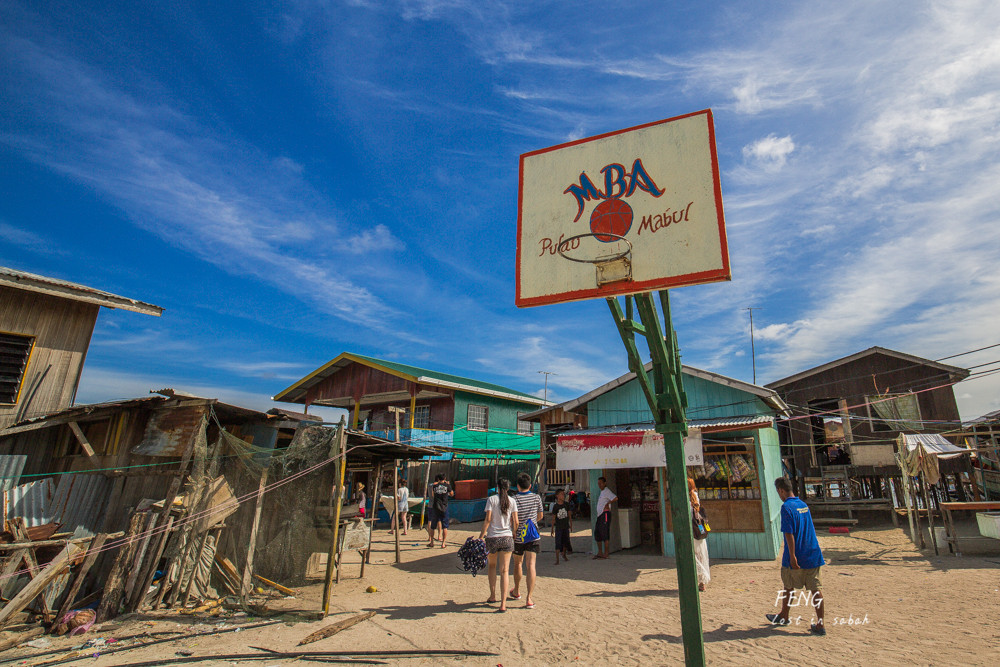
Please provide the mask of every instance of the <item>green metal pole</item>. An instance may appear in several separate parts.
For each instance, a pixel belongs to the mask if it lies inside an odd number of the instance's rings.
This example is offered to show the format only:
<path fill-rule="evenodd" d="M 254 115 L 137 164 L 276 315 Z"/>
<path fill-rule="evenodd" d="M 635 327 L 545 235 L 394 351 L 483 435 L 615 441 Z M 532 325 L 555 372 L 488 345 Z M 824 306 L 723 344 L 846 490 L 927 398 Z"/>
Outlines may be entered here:
<path fill-rule="evenodd" d="M 691 509 L 687 486 L 686 465 L 683 449 L 683 439 L 687 432 L 685 411 L 687 400 L 683 388 L 679 350 L 671 320 L 669 294 L 664 290 L 659 293 L 664 320 L 662 330 L 652 295 L 648 293 L 627 297 L 625 312 L 614 297 L 607 300 L 629 357 L 629 367 L 636 374 L 653 414 L 657 432 L 663 435 L 674 541 L 683 641 L 686 665 L 700 667 L 706 664 L 691 519 Z M 646 338 L 652 362 L 652 382 L 646 373 L 635 342 L 635 333 Z M 632 300 L 642 324 L 632 320 Z"/>

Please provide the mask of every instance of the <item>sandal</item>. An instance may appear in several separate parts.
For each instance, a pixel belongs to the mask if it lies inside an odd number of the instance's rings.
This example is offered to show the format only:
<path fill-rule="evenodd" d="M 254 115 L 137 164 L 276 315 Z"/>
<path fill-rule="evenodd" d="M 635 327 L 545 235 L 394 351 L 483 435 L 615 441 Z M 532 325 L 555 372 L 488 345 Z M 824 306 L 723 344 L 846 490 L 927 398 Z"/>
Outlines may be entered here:
<path fill-rule="evenodd" d="M 520 594 L 515 594 L 513 590 L 511 590 L 508 595 L 509 600 L 510 599 L 517 600 L 521 598 Z"/>

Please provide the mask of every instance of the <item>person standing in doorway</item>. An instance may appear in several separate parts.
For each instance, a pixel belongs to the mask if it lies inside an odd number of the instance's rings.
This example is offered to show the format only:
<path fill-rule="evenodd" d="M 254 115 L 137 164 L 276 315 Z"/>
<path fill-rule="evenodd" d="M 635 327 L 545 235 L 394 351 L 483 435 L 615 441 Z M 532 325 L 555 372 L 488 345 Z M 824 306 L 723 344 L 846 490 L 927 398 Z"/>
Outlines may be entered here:
<path fill-rule="evenodd" d="M 789 625 L 789 610 L 791 599 L 797 589 L 803 588 L 809 591 L 811 605 L 815 608 L 817 622 L 810 625 L 810 633 L 821 636 L 826 634 L 824 622 L 824 600 L 821 590 L 820 570 L 825 563 L 816 535 L 814 526 L 808 506 L 794 494 L 792 484 L 786 476 L 775 480 L 775 487 L 783 503 L 780 511 L 781 525 L 785 545 L 782 559 L 781 576 L 783 588 L 778 597 L 782 604 L 780 614 L 766 614 L 766 619 L 775 625 Z"/>
<path fill-rule="evenodd" d="M 512 599 L 520 599 L 520 587 L 522 576 L 522 562 L 525 569 L 526 589 L 525 608 L 530 609 L 534 608 L 533 594 L 536 578 L 536 564 L 537 556 L 540 552 L 540 535 L 537 527 L 543 516 L 543 504 L 540 497 L 530 491 L 532 481 L 528 473 L 519 473 L 517 480 L 518 491 L 515 499 L 519 521 L 515 537 L 513 557 L 514 565 L 514 587 L 509 594 Z"/>
<path fill-rule="evenodd" d="M 490 592 L 488 603 L 497 603 L 497 580 L 499 574 L 500 594 L 500 606 L 498 612 L 506 612 L 507 588 L 509 581 L 509 567 L 511 555 L 514 549 L 513 532 L 512 527 L 517 525 L 518 519 L 515 502 L 509 497 L 509 480 L 499 479 L 497 486 L 497 494 L 487 499 L 485 518 L 478 538 L 485 541 L 488 554 L 488 573 Z"/>
<path fill-rule="evenodd" d="M 598 553 L 592 558 L 597 559 L 607 559 L 609 555 L 609 549 L 611 518 L 611 505 L 617 500 L 617 496 L 608 488 L 606 478 L 602 476 L 598 478 L 598 485 L 600 492 L 597 502 L 597 516 L 593 534 L 598 546 Z"/>
<path fill-rule="evenodd" d="M 449 522 L 448 508 L 449 500 L 455 494 L 449 482 L 445 479 L 445 475 L 438 473 L 431 488 L 431 502 L 429 510 L 429 518 L 427 529 L 429 538 L 428 547 L 434 547 L 435 532 L 440 527 L 440 536 L 441 548 L 445 547 Z"/>
<path fill-rule="evenodd" d="M 553 506 L 553 523 L 552 534 L 555 539 L 555 564 L 558 565 L 560 554 L 564 561 L 568 561 L 567 550 L 571 550 L 572 512 L 570 504 L 566 502 L 564 489 L 559 489 L 556 493 L 556 501 Z"/>

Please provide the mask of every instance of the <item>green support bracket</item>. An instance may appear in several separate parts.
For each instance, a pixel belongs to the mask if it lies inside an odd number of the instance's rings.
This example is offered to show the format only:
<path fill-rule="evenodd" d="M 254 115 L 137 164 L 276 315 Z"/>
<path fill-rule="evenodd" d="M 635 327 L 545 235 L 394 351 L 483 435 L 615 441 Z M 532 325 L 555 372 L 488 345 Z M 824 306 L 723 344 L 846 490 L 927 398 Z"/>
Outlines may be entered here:
<path fill-rule="evenodd" d="M 682 631 L 686 666 L 705 666 L 704 643 L 691 522 L 691 508 L 688 492 L 683 440 L 687 432 L 685 409 L 688 403 L 683 387 L 680 357 L 676 334 L 672 326 L 668 291 L 658 292 L 664 320 L 662 328 L 652 295 L 648 293 L 625 297 L 625 312 L 615 297 L 607 299 L 628 356 L 630 370 L 635 373 L 654 418 L 656 432 L 663 435 L 676 560 Z M 635 340 L 636 333 L 645 338 L 652 362 L 652 371 L 647 374 Z M 633 302 L 641 320 L 641 326 L 636 326 L 633 320 Z"/>

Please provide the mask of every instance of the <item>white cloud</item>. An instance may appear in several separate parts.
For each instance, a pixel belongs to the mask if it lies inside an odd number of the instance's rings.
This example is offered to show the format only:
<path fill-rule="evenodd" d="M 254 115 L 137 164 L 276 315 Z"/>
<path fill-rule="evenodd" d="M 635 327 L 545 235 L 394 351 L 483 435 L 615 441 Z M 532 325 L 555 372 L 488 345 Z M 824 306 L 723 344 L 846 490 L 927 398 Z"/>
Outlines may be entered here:
<path fill-rule="evenodd" d="M 344 264 L 318 254 L 300 252 L 315 245 L 315 239 L 335 237 L 342 229 L 337 220 L 316 215 L 315 195 L 300 181 L 298 164 L 282 156 L 268 161 L 252 147 L 226 141 L 164 103 L 143 102 L 119 90 L 86 65 L 23 39 L 13 39 L 6 51 L 19 66 L 33 77 L 46 104 L 36 108 L 38 120 L 52 126 L 52 141 L 8 133 L 0 139 L 33 160 L 88 185 L 127 211 L 135 223 L 185 251 L 237 275 L 248 275 L 308 301 L 327 314 L 354 320 L 363 307 L 397 314 L 394 308 L 344 273 Z M 349 245 L 349 251 L 397 247 L 386 228 L 357 234 Z M 375 330 L 393 331 L 374 319 L 366 323 Z M 256 165 L 274 164 L 269 170 Z"/>
<path fill-rule="evenodd" d="M 349 251 L 355 254 L 364 254 L 385 251 L 403 250 L 405 246 L 384 224 L 378 224 L 372 229 L 366 230 L 358 235 L 345 239 L 345 244 Z"/>
<path fill-rule="evenodd" d="M 775 172 L 784 167 L 789 156 L 795 149 L 795 144 L 790 135 L 779 137 L 773 134 L 769 135 L 743 147 L 742 152 L 745 159 L 754 163 L 767 172 Z"/>

